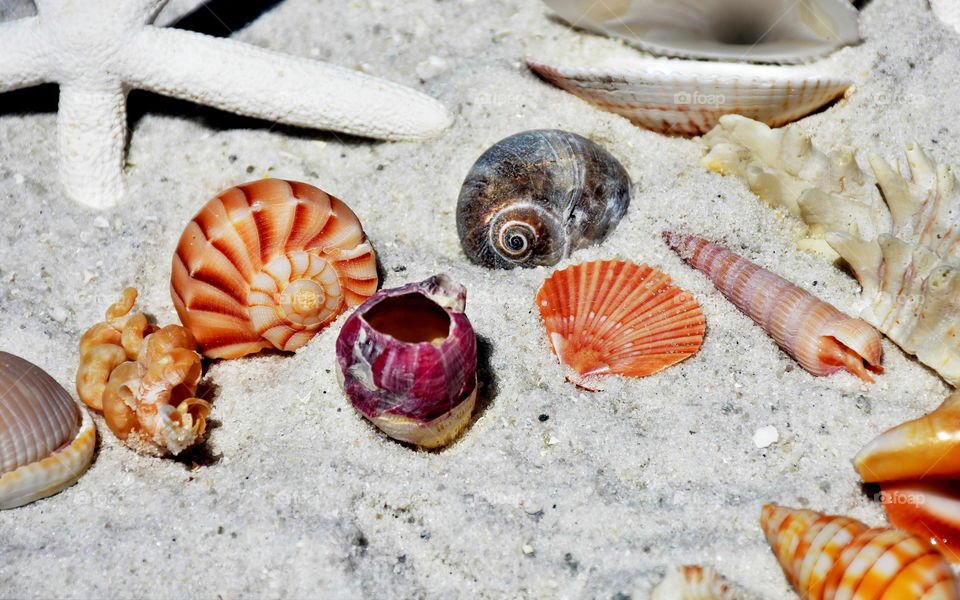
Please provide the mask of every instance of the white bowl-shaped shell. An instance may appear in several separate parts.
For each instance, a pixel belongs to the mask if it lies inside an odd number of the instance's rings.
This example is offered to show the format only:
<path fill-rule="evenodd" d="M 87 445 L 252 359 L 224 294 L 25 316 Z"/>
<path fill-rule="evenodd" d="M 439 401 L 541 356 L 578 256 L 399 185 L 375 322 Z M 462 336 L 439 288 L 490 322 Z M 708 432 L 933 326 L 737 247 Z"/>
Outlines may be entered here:
<path fill-rule="evenodd" d="M 545 0 L 546 4 L 573 26 L 622 39 L 633 45 L 660 55 L 758 62 L 793 63 L 805 61 L 828 53 L 841 46 L 859 42 L 858 12 L 848 0 L 605 0 Z"/>
<path fill-rule="evenodd" d="M 638 60 L 635 68 L 623 69 L 585 68 L 551 65 L 528 60 L 527 65 L 543 79 L 606 110 L 622 115 L 638 125 L 663 134 L 693 136 L 705 133 L 714 127 L 722 115 L 739 114 L 775 127 L 797 120 L 843 95 L 852 82 L 848 79 L 813 73 L 794 67 L 655 59 Z"/>
<path fill-rule="evenodd" d="M 202 208 L 184 230 L 173 259 L 171 290 L 176 310 L 206 356 L 214 358 L 233 358 L 271 347 L 292 352 L 307 342 L 315 333 L 347 308 L 360 304 L 376 290 L 378 282 L 375 255 L 355 214 L 340 200 L 309 184 L 275 179 L 265 179 L 226 189 Z"/>
<path fill-rule="evenodd" d="M 0 509 L 13 508 L 53 494 L 74 483 L 88 467 L 92 459 L 96 436 L 95 427 L 90 417 L 51 376 L 35 365 L 12 354 L 0 351 Z"/>

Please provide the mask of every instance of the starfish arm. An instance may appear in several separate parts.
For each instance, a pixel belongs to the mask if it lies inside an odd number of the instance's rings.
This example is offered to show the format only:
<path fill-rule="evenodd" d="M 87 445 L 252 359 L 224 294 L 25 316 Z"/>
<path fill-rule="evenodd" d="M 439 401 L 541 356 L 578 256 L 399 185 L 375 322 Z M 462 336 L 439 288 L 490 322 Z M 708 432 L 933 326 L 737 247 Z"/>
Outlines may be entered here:
<path fill-rule="evenodd" d="M 409 88 L 345 68 L 271 51 L 233 40 L 215 38 L 187 31 L 148 27 L 133 37 L 123 65 L 123 77 L 133 86 L 241 114 L 309 128 L 334 130 L 356 135 L 391 140 L 417 140 L 437 135 L 451 123 L 451 116 L 439 102 Z"/>
<path fill-rule="evenodd" d="M 48 46 L 37 39 L 45 35 L 36 16 L 0 24 L 0 93 L 48 82 L 48 61 L 43 49 Z"/>
<path fill-rule="evenodd" d="M 121 175 L 124 159 L 124 148 L 126 136 L 125 90 L 120 82 L 95 86 L 90 84 L 68 83 L 61 84 L 57 122 L 61 180 L 68 195 L 79 203 L 96 208 L 106 208 L 114 205 L 122 198 L 123 188 Z"/>

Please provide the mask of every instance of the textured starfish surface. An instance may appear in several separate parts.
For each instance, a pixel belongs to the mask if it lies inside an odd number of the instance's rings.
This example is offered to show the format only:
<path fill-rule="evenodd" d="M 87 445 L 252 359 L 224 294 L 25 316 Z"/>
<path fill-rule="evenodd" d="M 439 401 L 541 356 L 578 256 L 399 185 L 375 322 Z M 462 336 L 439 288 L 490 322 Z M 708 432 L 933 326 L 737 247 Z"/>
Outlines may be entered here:
<path fill-rule="evenodd" d="M 451 116 L 439 102 L 409 88 L 345 68 L 267 50 L 233 40 L 212 37 L 188 31 L 153 26 L 154 19 L 168 0 L 35 0 L 38 15 L 0 24 L 0 93 L 53 81 L 61 86 L 57 122 L 61 180 L 68 195 L 80 203 L 97 208 L 106 208 L 122 200 L 127 94 L 131 89 L 142 89 L 244 115 L 288 124 L 389 140 L 416 140 L 436 135 L 450 124 Z"/>

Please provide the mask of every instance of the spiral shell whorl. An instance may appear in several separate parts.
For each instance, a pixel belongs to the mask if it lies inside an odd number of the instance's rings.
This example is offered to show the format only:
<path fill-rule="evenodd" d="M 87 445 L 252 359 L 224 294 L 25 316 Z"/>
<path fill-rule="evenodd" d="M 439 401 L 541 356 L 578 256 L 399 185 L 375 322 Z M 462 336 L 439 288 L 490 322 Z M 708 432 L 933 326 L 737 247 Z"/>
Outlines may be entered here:
<path fill-rule="evenodd" d="M 174 303 L 182 322 L 193 333 L 206 356 L 231 358 L 271 347 L 291 351 L 301 346 L 345 308 L 357 305 L 376 290 L 378 280 L 374 253 L 354 213 L 341 201 L 310 185 L 269 178 L 228 189 L 206 204 L 186 227 L 174 256 L 171 286 Z"/>
<path fill-rule="evenodd" d="M 554 214 L 540 204 L 518 204 L 505 206 L 496 213 L 490 223 L 487 243 L 490 250 L 495 248 L 499 259 L 518 264 L 553 264 L 569 253 L 567 249 L 568 245 L 562 224 Z"/>
<path fill-rule="evenodd" d="M 830 600 L 842 598 L 861 600 L 888 598 L 914 598 L 926 600 L 955 600 L 959 597 L 957 579 L 941 553 L 922 538 L 899 529 L 883 528 L 868 529 L 863 523 L 847 517 L 826 515 L 810 510 L 767 505 L 762 509 L 761 526 L 788 579 L 802 598 L 810 600 Z"/>
<path fill-rule="evenodd" d="M 457 227 L 463 249 L 472 261 L 491 268 L 529 267 L 555 264 L 574 250 L 603 240 L 623 216 L 629 204 L 630 180 L 625 170 L 613 156 L 592 141 L 574 134 L 557 130 L 536 130 L 519 133 L 502 140 L 487 150 L 472 167 L 462 186 L 457 207 Z"/>

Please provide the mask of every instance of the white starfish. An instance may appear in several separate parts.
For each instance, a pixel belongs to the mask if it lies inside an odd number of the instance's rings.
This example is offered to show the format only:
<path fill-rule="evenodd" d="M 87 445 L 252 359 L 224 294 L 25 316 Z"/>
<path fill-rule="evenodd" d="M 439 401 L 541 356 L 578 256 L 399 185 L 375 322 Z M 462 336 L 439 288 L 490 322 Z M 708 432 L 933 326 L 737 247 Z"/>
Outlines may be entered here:
<path fill-rule="evenodd" d="M 52 81 L 61 85 L 57 123 L 62 182 L 68 195 L 83 204 L 104 209 L 123 198 L 122 171 L 126 130 L 125 99 L 130 89 L 139 88 L 241 114 L 304 127 L 334 130 L 357 135 L 392 140 L 414 140 L 436 135 L 450 124 L 451 116 L 439 102 L 411 89 L 341 67 L 274 52 L 236 41 L 150 25 L 167 0 L 35 0 L 37 16 L 0 24 L 0 93 Z"/>

